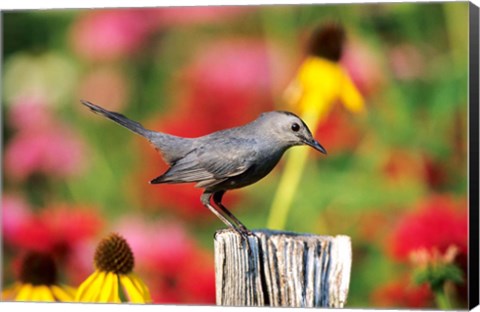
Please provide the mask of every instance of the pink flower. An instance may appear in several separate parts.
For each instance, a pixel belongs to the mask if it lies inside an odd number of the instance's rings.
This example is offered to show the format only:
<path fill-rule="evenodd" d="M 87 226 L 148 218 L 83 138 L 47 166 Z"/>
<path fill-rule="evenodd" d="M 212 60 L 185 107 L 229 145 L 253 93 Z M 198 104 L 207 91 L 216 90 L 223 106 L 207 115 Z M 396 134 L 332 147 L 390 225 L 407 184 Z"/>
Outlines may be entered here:
<path fill-rule="evenodd" d="M 262 112 L 273 109 L 273 93 L 283 83 L 288 80 L 286 68 L 286 60 L 280 50 L 276 49 L 269 51 L 263 41 L 249 39 L 235 39 L 205 45 L 205 49 L 196 53 L 196 57 L 192 64 L 185 69 L 186 82 L 190 90 L 190 95 L 188 103 L 191 116 L 201 120 L 205 120 L 212 130 L 219 130 L 223 128 L 237 126 L 255 119 Z"/>
<path fill-rule="evenodd" d="M 251 11 L 252 9 L 246 6 L 195 6 L 193 7 L 172 7 L 153 10 L 151 12 L 156 15 L 158 25 L 165 26 L 175 26 L 196 24 L 205 23 L 212 23 L 216 22 L 227 21 L 245 12 Z"/>
<path fill-rule="evenodd" d="M 79 19 L 74 23 L 71 33 L 71 41 L 74 51 L 83 58 L 93 61 L 108 61 L 126 57 L 139 50 L 149 34 L 150 28 L 150 20 L 145 9 L 109 9 L 107 10 L 90 10 L 81 15 Z"/>
<path fill-rule="evenodd" d="M 215 302 L 214 269 L 214 263 L 212 257 L 202 250 L 188 234 L 183 226 L 177 223 L 169 222 L 146 222 L 136 217 L 129 216 L 124 218 L 115 226 L 115 230 L 125 238 L 131 247 L 135 258 L 135 270 L 144 279 L 150 290 L 154 303 L 202 303 L 211 304 Z"/>
<path fill-rule="evenodd" d="M 355 85 L 357 86 L 364 95 L 368 95 L 377 91 L 381 88 L 384 83 L 384 75 L 381 64 L 379 60 L 379 56 L 375 54 L 371 48 L 357 40 L 351 40 L 346 43 L 341 61 L 341 63 L 346 69 Z"/>
<path fill-rule="evenodd" d="M 186 261 L 194 247 L 194 243 L 181 225 L 176 223 L 158 222 L 147 223 L 139 217 L 135 216 L 129 216 L 121 219 L 115 226 L 115 230 L 123 236 L 128 242 L 138 262 L 136 268 L 151 270 L 161 268 L 168 271 L 173 270 L 178 270 L 177 264 L 181 261 Z"/>
<path fill-rule="evenodd" d="M 17 130 L 28 129 L 36 129 L 43 128 L 52 123 L 54 119 L 52 115 L 51 108 L 47 105 L 45 100 L 38 97 L 20 96 L 12 104 L 10 108 L 8 121 L 9 125 Z"/>
<path fill-rule="evenodd" d="M 7 177 L 22 181 L 26 179 L 34 173 L 40 173 L 56 177 L 67 177 L 81 173 L 85 165 L 85 146 L 78 136 L 65 127 L 57 125 L 53 125 L 39 129 L 23 129 L 14 136 L 8 143 L 6 147 L 4 162 L 4 169 Z"/>
<path fill-rule="evenodd" d="M 2 235 L 5 240 L 10 240 L 14 239 L 17 235 L 21 235 L 21 230 L 24 228 L 25 224 L 29 223 L 32 217 L 30 210 L 30 208 L 23 198 L 13 195 L 3 194 L 2 199 L 1 213 L 2 215 Z"/>

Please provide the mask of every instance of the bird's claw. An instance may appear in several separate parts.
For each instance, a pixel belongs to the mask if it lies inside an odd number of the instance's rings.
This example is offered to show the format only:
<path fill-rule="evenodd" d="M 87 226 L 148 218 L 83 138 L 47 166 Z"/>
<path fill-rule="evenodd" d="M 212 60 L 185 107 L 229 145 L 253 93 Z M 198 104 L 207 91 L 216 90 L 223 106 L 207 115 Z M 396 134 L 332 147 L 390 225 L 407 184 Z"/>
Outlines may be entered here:
<path fill-rule="evenodd" d="M 248 241 L 248 237 L 250 236 L 254 236 L 254 233 L 246 228 L 246 227 L 242 225 L 238 227 L 235 227 L 234 230 L 238 232 L 242 237 Z"/>

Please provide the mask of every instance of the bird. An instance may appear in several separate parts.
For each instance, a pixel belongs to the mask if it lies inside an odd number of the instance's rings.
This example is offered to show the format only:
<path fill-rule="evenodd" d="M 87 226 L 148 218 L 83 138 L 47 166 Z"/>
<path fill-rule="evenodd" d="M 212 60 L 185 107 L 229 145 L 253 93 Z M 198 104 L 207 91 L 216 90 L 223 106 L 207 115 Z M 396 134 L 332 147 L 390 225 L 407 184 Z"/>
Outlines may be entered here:
<path fill-rule="evenodd" d="M 84 99 L 80 102 L 94 112 L 115 122 L 148 140 L 160 154 L 169 167 L 164 173 L 150 181 L 151 184 L 157 184 L 196 183 L 195 187 L 202 188 L 203 192 L 200 198 L 201 203 L 220 219 L 223 223 L 244 236 L 253 233 L 222 204 L 223 195 L 228 191 L 241 188 L 255 183 L 263 178 L 273 170 L 286 150 L 294 146 L 306 145 L 326 155 L 327 151 L 313 136 L 305 122 L 292 112 L 278 110 L 263 112 L 254 120 L 242 126 L 224 129 L 202 136 L 194 138 L 187 138 L 150 130 L 145 128 L 138 122 L 132 120 L 117 112 L 109 111 Z"/>

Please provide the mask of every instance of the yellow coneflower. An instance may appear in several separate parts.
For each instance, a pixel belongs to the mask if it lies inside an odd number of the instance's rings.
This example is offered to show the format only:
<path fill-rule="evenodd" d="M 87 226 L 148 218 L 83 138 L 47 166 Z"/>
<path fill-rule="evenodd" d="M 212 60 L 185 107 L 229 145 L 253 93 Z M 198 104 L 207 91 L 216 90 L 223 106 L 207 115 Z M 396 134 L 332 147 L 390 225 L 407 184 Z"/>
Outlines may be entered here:
<path fill-rule="evenodd" d="M 15 283 L 10 287 L 2 290 L 2 301 L 32 301 L 63 302 L 73 302 L 75 295 L 75 289 L 65 285 L 61 285 L 57 283 L 57 275 L 55 262 L 51 256 L 44 253 L 34 252 L 30 252 L 22 259 L 20 270 L 20 281 Z"/>
<path fill-rule="evenodd" d="M 137 275 L 133 273 L 134 261 L 134 257 L 129 245 L 124 238 L 114 232 L 101 241 L 96 249 L 94 258 L 95 272 L 91 275 L 79 286 L 75 300 L 81 302 L 103 302 L 118 303 L 122 302 L 143 303 L 147 303 L 151 302 L 150 292 L 145 284 Z"/>
<path fill-rule="evenodd" d="M 348 110 L 354 113 L 364 112 L 364 101 L 362 96 L 355 86 L 347 73 L 338 62 L 341 57 L 345 35 L 342 27 L 337 24 L 328 24 L 313 31 L 308 49 L 308 56 L 301 65 L 296 76 L 284 92 L 284 99 L 290 109 L 298 113 L 314 134 L 319 124 L 327 117 L 337 100 L 341 101 Z M 277 229 L 284 229 L 288 212 L 305 166 L 308 154 L 308 149 L 290 150 L 286 158 L 286 165 L 271 207 L 267 227 Z"/>
<path fill-rule="evenodd" d="M 364 111 L 364 101 L 362 96 L 355 86 L 347 73 L 339 63 L 342 53 L 345 35 L 343 29 L 340 25 L 332 23 L 315 29 L 311 37 L 308 48 L 308 55 L 301 65 L 296 76 L 284 92 L 284 99 L 291 109 L 299 113 L 309 126 L 313 133 L 317 126 L 328 114 L 333 107 L 337 100 L 340 100 L 347 109 L 355 114 Z"/>

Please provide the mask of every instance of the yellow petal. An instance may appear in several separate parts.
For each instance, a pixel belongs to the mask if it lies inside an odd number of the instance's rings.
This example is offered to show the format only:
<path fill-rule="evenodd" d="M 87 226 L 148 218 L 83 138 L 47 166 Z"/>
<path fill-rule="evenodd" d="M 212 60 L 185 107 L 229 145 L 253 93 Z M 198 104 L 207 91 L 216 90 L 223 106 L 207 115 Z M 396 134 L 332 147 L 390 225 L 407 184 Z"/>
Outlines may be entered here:
<path fill-rule="evenodd" d="M 31 284 L 23 284 L 20 288 L 15 299 L 17 301 L 31 301 L 31 299 L 33 287 Z"/>
<path fill-rule="evenodd" d="M 111 295 L 112 290 L 113 288 L 113 284 L 114 282 L 110 273 L 107 273 L 106 272 L 104 281 L 103 286 L 100 290 L 98 297 L 98 302 L 108 302 L 108 300 Z"/>
<path fill-rule="evenodd" d="M 77 293 L 75 297 L 75 301 L 82 302 L 96 302 L 98 295 L 101 290 L 102 285 L 105 278 L 105 272 L 96 270 L 92 275 L 87 278 L 78 288 Z"/>
<path fill-rule="evenodd" d="M 15 282 L 13 285 L 7 288 L 3 289 L 1 294 L 0 301 L 5 301 L 14 300 L 14 299 L 17 294 L 19 290 L 22 285 L 18 282 Z"/>
<path fill-rule="evenodd" d="M 74 301 L 75 296 L 75 292 L 74 288 L 63 285 L 62 286 L 52 285 L 51 290 L 56 300 L 56 301 L 65 302 L 70 302 Z"/>
<path fill-rule="evenodd" d="M 86 292 L 89 288 L 93 282 L 97 277 L 99 273 L 100 272 L 96 271 L 92 274 L 78 287 L 75 298 L 75 301 L 83 302 L 85 297 Z"/>
<path fill-rule="evenodd" d="M 60 287 L 66 292 L 73 298 L 75 298 L 75 297 L 77 290 L 75 287 L 73 287 L 66 285 L 62 285 L 58 286 Z"/>
<path fill-rule="evenodd" d="M 143 291 L 146 302 L 152 302 L 149 290 L 145 283 L 144 283 L 142 279 L 139 278 L 136 274 L 132 272 L 132 273 L 129 274 L 132 281 L 132 282 L 136 284 L 137 288 L 139 288 Z"/>
<path fill-rule="evenodd" d="M 98 302 L 99 298 L 105 283 L 107 272 L 100 272 L 98 276 L 93 282 L 87 291 L 87 295 L 86 299 L 90 302 Z"/>
<path fill-rule="evenodd" d="M 117 274 L 111 273 L 109 273 L 115 276 L 114 281 L 112 295 L 110 298 L 110 302 L 116 303 L 120 303 L 121 302 L 119 290 L 119 278 Z"/>
<path fill-rule="evenodd" d="M 351 80 L 349 76 L 346 73 L 343 78 L 342 84 L 342 88 L 340 96 L 341 101 L 348 110 L 353 113 L 360 113 L 364 111 L 364 100 L 361 94 Z"/>
<path fill-rule="evenodd" d="M 346 108 L 353 113 L 358 113 L 364 111 L 364 101 L 362 96 L 351 80 L 347 73 L 338 63 L 329 61 L 318 57 L 308 57 L 302 64 L 295 79 L 300 86 L 296 88 L 289 87 L 285 92 L 287 102 L 296 101 L 301 115 L 314 113 L 316 117 L 314 119 L 318 122 L 328 115 L 337 99 L 340 99 Z M 300 89 L 301 96 L 297 95 Z M 296 86 L 293 82 L 291 85 Z"/>
<path fill-rule="evenodd" d="M 340 86 L 342 75 L 341 67 L 336 62 L 332 62 L 322 58 L 316 57 L 308 57 L 302 64 L 299 70 L 298 77 L 303 90 L 303 97 L 312 98 L 322 98 L 324 102 L 306 101 L 300 100 L 299 106 L 302 111 L 306 109 L 306 105 L 321 106 L 327 105 L 329 107 L 320 107 L 317 109 L 328 110 L 332 106 L 334 101 L 339 95 Z"/>
<path fill-rule="evenodd" d="M 31 301 L 42 302 L 54 302 L 55 300 L 53 295 L 49 287 L 45 285 L 41 285 L 37 286 L 34 286 L 31 293 Z"/>
<path fill-rule="evenodd" d="M 120 281 L 129 302 L 136 303 L 145 303 L 145 300 L 143 296 L 143 292 L 141 288 L 137 288 L 137 287 L 132 281 L 129 276 L 125 275 L 120 275 Z"/>
<path fill-rule="evenodd" d="M 112 272 L 107 272 L 109 273 L 106 273 L 105 281 L 104 281 L 102 289 L 100 291 L 98 298 L 98 302 L 108 302 L 119 303 L 120 301 L 118 286 L 118 278 L 116 274 Z"/>
<path fill-rule="evenodd" d="M 144 283 L 135 275 L 135 274 L 131 273 L 127 275 L 120 275 L 120 280 L 123 287 L 128 298 L 129 302 L 136 303 L 147 303 L 151 302 L 150 292 Z"/>

